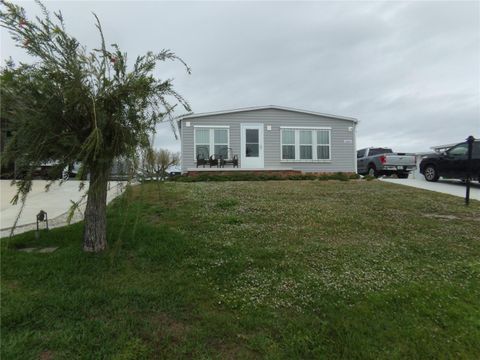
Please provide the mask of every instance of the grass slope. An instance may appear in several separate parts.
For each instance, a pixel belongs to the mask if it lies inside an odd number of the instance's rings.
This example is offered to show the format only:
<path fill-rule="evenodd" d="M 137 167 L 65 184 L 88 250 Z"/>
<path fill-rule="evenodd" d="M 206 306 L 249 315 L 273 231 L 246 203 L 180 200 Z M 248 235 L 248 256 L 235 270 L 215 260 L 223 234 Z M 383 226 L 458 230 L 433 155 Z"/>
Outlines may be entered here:
<path fill-rule="evenodd" d="M 42 233 L 37 243 L 32 232 L 1 241 L 2 338 L 1 359 L 102 358 L 127 359 L 156 358 L 386 358 L 477 358 L 480 353 L 480 203 L 475 201 L 467 209 L 460 198 L 379 182 L 274 181 L 270 182 L 184 183 L 147 184 L 133 188 L 109 208 L 109 251 L 98 256 L 81 252 L 82 225 L 78 224 Z M 55 245 L 61 248 L 52 254 L 18 252 L 17 247 Z"/>

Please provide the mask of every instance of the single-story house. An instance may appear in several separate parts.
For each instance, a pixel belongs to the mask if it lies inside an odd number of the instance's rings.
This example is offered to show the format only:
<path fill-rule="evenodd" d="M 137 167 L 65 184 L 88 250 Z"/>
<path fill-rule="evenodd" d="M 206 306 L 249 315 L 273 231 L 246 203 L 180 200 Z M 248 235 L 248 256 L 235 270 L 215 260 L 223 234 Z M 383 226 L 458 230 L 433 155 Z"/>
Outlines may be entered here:
<path fill-rule="evenodd" d="M 230 110 L 186 115 L 178 119 L 178 124 L 181 142 L 181 173 L 202 170 L 203 167 L 198 168 L 198 159 L 208 159 L 212 156 L 238 160 L 238 168 L 242 170 L 300 170 L 304 172 L 356 172 L 356 131 L 357 119 L 350 117 L 340 116 L 278 106 L 270 105 Z M 223 170 L 227 170 L 233 166 L 226 166 Z M 213 170 L 207 165 L 208 171 Z"/>

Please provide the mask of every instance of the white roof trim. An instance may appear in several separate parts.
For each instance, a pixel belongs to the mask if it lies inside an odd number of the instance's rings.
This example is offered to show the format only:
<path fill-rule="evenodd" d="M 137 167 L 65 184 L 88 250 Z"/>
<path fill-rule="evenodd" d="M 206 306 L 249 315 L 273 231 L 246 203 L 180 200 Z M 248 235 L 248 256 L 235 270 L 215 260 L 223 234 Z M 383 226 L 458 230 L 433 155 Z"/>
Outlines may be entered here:
<path fill-rule="evenodd" d="M 330 130 L 333 128 L 324 126 L 319 127 L 313 126 L 280 126 L 280 129 L 299 129 L 299 130 L 303 129 L 320 130 Z"/>
<path fill-rule="evenodd" d="M 282 110 L 301 113 L 332 118 L 351 121 L 357 124 L 358 119 L 352 117 L 340 116 L 331 114 L 321 113 L 317 112 L 286 107 L 273 105 L 269 105 L 265 106 L 261 106 L 241 108 L 229 110 L 202 113 L 185 115 L 180 117 L 179 120 L 210 116 L 217 115 L 229 114 L 233 113 L 251 111 L 258 110 L 273 109 Z"/>

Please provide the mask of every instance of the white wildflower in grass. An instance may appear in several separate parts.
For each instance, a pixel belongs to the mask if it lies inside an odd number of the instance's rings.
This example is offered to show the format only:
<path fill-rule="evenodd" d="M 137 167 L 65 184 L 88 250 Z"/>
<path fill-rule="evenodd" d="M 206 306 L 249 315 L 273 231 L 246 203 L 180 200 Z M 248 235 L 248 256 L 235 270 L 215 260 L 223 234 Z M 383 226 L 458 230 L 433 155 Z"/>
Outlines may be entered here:
<path fill-rule="evenodd" d="M 56 353 L 61 357 L 81 358 L 86 353 L 78 345 L 79 339 L 96 351 L 92 358 L 125 358 L 144 347 L 152 357 L 167 358 L 359 358 L 479 358 L 480 275 L 479 204 L 474 201 L 466 208 L 459 199 L 380 182 L 257 181 L 253 182 L 153 183 L 133 187 L 127 197 L 120 198 L 110 207 L 109 224 L 113 233 L 111 256 L 100 258 L 85 257 L 72 234 L 81 235 L 80 224 L 42 234 L 41 243 L 60 247 L 53 255 L 23 253 L 2 241 L 2 346 L 11 358 L 39 358 L 45 349 L 67 344 Z M 15 246 L 32 244 L 27 233 L 11 240 Z M 124 351 L 125 339 L 136 339 Z M 91 282 L 91 273 L 103 275 Z M 65 334 L 60 344 L 57 336 Z"/>

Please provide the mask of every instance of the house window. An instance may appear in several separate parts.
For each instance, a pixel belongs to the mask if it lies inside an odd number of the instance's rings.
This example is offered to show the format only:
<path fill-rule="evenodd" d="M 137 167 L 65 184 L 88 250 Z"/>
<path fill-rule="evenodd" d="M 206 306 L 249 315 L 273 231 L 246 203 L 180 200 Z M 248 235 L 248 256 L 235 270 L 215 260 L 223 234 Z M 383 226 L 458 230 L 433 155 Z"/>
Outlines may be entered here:
<path fill-rule="evenodd" d="M 282 161 L 329 161 L 331 158 L 331 128 L 301 128 L 299 129 L 286 127 L 281 129 L 281 157 Z"/>
<path fill-rule="evenodd" d="M 303 130 L 299 132 L 300 154 L 300 159 L 305 159 L 312 160 L 313 156 L 312 145 L 312 131 L 310 130 Z"/>
<path fill-rule="evenodd" d="M 198 156 L 208 159 L 210 155 L 223 156 L 224 158 L 228 158 L 229 139 L 229 129 L 221 127 L 195 127 L 195 159 Z"/>
<path fill-rule="evenodd" d="M 282 159 L 286 160 L 287 159 L 295 159 L 295 130 L 286 129 L 282 129 Z"/>
<path fill-rule="evenodd" d="M 195 129 L 195 141 L 196 159 L 198 155 L 199 159 L 200 158 L 208 159 L 210 154 L 210 129 L 198 128 L 199 129 Z"/>
<path fill-rule="evenodd" d="M 326 160 L 330 159 L 330 130 L 318 130 L 316 131 L 317 139 L 317 159 L 322 160 Z"/>
<path fill-rule="evenodd" d="M 228 159 L 228 129 L 213 129 L 214 135 L 214 153 L 218 156 L 222 155 L 224 159 Z"/>

